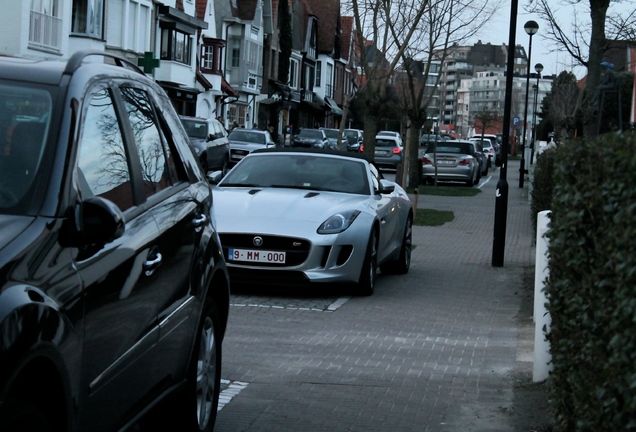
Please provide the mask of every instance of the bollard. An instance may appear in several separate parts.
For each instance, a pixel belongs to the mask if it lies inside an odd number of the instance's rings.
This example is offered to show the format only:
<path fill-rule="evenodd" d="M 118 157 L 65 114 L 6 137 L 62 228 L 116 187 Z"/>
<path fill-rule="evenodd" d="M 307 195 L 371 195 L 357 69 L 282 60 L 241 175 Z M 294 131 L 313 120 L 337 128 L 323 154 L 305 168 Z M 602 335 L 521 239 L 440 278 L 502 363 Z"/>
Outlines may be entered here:
<path fill-rule="evenodd" d="M 535 323 L 534 354 L 533 359 L 533 382 L 539 382 L 548 378 L 549 372 L 552 368 L 551 361 L 550 347 L 545 335 L 550 329 L 551 318 L 545 306 L 547 300 L 544 289 L 545 287 L 545 281 L 549 274 L 547 251 L 548 251 L 548 240 L 545 236 L 548 229 L 550 211 L 543 211 L 538 213 L 537 222 L 535 273 L 534 312 L 533 318 Z M 543 327 L 547 328 L 544 333 Z"/>

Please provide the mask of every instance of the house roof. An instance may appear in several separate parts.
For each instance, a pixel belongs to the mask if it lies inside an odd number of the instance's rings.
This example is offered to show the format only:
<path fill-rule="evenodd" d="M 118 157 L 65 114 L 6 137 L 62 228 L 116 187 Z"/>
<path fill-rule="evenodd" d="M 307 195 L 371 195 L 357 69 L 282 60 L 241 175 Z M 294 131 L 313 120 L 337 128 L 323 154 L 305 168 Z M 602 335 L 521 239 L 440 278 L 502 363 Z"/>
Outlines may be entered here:
<path fill-rule="evenodd" d="M 340 12 L 340 0 L 308 0 L 311 10 L 318 20 L 317 45 L 317 50 L 321 53 L 333 53 L 338 28 Z"/>
<path fill-rule="evenodd" d="M 341 43 L 342 43 L 341 58 L 345 60 L 349 60 L 350 55 L 351 51 L 352 36 L 353 26 L 353 17 L 349 16 L 341 17 L 340 18 L 342 34 Z"/>
<path fill-rule="evenodd" d="M 257 4 L 259 0 L 229 0 L 231 8 L 232 16 L 239 19 L 248 21 L 254 19 Z"/>

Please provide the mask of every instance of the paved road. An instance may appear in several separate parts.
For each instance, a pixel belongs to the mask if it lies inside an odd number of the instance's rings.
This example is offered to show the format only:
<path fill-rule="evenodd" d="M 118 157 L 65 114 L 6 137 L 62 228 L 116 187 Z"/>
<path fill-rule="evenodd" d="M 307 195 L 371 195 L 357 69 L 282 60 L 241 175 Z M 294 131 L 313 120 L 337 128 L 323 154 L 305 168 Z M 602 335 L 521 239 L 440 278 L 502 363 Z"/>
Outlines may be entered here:
<path fill-rule="evenodd" d="M 223 375 L 225 381 L 216 432 L 261 431 L 501 431 L 530 430 L 531 424 L 520 427 L 515 410 L 514 380 L 517 373 L 529 371 L 522 352 L 527 336 L 520 317 L 522 280 L 534 271 L 534 253 L 527 187 L 518 189 L 518 162 L 512 161 L 508 172 L 509 194 L 504 268 L 491 267 L 495 196 L 499 170 L 494 171 L 479 186 L 483 192 L 475 197 L 442 197 L 420 196 L 418 207 L 454 211 L 455 220 L 441 227 L 414 227 L 414 248 L 410 273 L 403 276 L 380 275 L 375 294 L 370 297 L 346 297 L 336 290 L 303 293 L 250 291 L 234 292 L 227 336 L 224 344 Z"/>

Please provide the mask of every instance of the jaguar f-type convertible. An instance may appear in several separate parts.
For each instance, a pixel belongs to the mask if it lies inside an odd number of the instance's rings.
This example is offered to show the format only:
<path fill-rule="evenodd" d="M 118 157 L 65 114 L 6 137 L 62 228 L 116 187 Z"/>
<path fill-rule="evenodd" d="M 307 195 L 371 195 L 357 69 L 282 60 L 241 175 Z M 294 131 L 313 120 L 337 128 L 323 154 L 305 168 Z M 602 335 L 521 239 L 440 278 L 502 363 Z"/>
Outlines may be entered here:
<path fill-rule="evenodd" d="M 412 241 L 412 203 L 402 187 L 384 178 L 373 162 L 358 154 L 315 149 L 276 148 L 259 150 L 250 153 L 221 180 L 218 172 L 211 175 L 212 183 L 220 180 L 213 190 L 215 218 L 232 283 L 269 284 L 280 286 L 305 286 L 309 283 L 351 284 L 359 295 L 371 295 L 374 290 L 377 272 L 407 273 L 410 265 Z"/>

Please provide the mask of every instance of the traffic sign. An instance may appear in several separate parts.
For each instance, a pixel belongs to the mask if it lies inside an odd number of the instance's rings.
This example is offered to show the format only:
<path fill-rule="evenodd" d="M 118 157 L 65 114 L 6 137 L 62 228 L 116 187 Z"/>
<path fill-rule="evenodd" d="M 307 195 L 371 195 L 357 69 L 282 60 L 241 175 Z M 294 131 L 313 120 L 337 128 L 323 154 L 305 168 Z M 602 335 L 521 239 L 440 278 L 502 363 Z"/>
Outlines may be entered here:
<path fill-rule="evenodd" d="M 520 120 L 521 120 L 519 116 L 515 116 L 513 119 L 513 126 L 515 127 L 519 127 L 520 125 Z"/>

